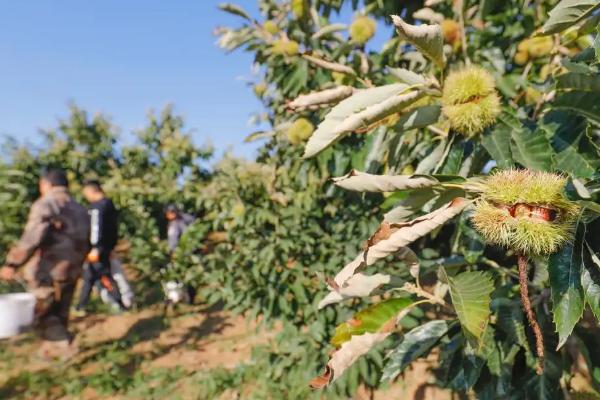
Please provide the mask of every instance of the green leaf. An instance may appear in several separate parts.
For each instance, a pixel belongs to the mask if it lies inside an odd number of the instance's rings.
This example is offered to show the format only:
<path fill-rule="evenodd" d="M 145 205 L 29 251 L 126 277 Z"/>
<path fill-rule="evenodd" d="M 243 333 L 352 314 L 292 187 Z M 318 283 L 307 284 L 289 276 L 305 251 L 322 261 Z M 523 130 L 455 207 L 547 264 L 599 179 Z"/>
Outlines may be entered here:
<path fill-rule="evenodd" d="M 600 124 L 600 102 L 597 101 L 598 97 L 598 94 L 593 92 L 575 91 L 559 94 L 553 104 L 555 109 L 564 109 L 573 111 L 589 119 L 596 124 Z"/>
<path fill-rule="evenodd" d="M 560 379 L 562 371 L 562 362 L 559 356 L 556 354 L 548 352 L 544 358 L 544 372 L 541 376 L 532 372 L 526 384 L 525 389 L 527 394 L 520 398 L 542 400 L 554 400 L 562 397 L 560 394 Z"/>
<path fill-rule="evenodd" d="M 356 313 L 352 319 L 337 326 L 333 337 L 330 342 L 337 347 L 350 340 L 352 336 L 361 335 L 367 333 L 375 333 L 380 331 L 391 319 L 396 317 L 398 313 L 412 304 L 413 300 L 407 296 L 402 298 L 398 298 L 386 300 L 368 307 Z"/>
<path fill-rule="evenodd" d="M 508 339 L 521 346 L 526 349 L 528 354 L 530 350 L 527 340 L 527 337 L 525 331 L 525 327 L 523 323 L 524 317 L 521 305 L 518 303 L 512 303 L 504 304 L 505 303 L 498 305 L 497 320 L 497 324 L 507 335 Z"/>
<path fill-rule="evenodd" d="M 406 366 L 416 359 L 428 353 L 435 344 L 447 333 L 450 326 L 449 322 L 444 320 L 433 320 L 417 327 L 408 332 L 403 338 L 399 345 L 388 354 L 388 361 L 385 366 L 383 372 L 382 380 L 393 380 L 403 371 Z"/>
<path fill-rule="evenodd" d="M 583 272 L 581 276 L 581 280 L 586 303 L 590 306 L 590 308 L 597 319 L 600 320 L 600 260 L 588 243 L 586 242 L 582 249 L 583 253 L 582 257 L 583 263 Z"/>
<path fill-rule="evenodd" d="M 561 75 L 556 78 L 557 89 L 563 89 L 585 91 L 600 92 L 600 77 L 596 74 L 570 73 L 566 73 Z"/>
<path fill-rule="evenodd" d="M 552 157 L 553 153 L 550 143 L 541 130 L 531 131 L 523 128 L 518 130 L 512 130 L 511 136 L 512 140 L 510 145 L 514 160 L 525 167 L 533 170 L 546 171 L 552 169 Z"/>
<path fill-rule="evenodd" d="M 557 153 L 554 159 L 556 163 L 556 168 L 557 170 L 566 172 L 574 176 L 584 178 L 588 178 L 592 177 L 596 170 L 596 169 L 592 163 L 596 164 L 598 160 L 589 160 L 580 152 L 579 152 L 575 146 L 566 146 L 563 150 Z M 586 135 L 583 132 L 582 135 Z"/>
<path fill-rule="evenodd" d="M 249 14 L 243 9 L 239 6 L 234 4 L 228 3 L 222 3 L 218 5 L 219 9 L 223 10 L 224 11 L 244 18 L 248 20 L 252 20 Z"/>
<path fill-rule="evenodd" d="M 428 105 L 416 108 L 403 115 L 402 116 L 396 125 L 402 131 L 421 128 L 431 125 L 437 122 L 440 116 L 441 108 L 439 105 Z"/>
<path fill-rule="evenodd" d="M 481 142 L 484 147 L 496 162 L 499 168 L 506 169 L 513 167 L 514 163 L 512 157 L 510 141 L 511 137 L 511 129 L 505 125 L 501 124 L 497 124 L 493 131 L 485 134 L 481 136 Z"/>
<path fill-rule="evenodd" d="M 586 131 L 587 121 L 582 117 L 574 113 L 562 110 L 553 110 L 544 116 L 542 128 L 551 138 L 552 146 L 556 153 L 554 157 L 555 164 L 555 168 L 560 171 L 566 172 L 575 177 L 588 178 L 593 175 L 598 165 L 598 159 L 596 150 L 590 141 Z"/>
<path fill-rule="evenodd" d="M 422 24 L 417 26 L 406 23 L 398 15 L 392 15 L 392 20 L 400 37 L 414 46 L 424 55 L 432 60 L 440 69 L 444 68 L 445 63 L 443 51 L 443 37 L 440 25 L 432 25 Z"/>
<path fill-rule="evenodd" d="M 600 27 L 596 27 L 596 35 L 593 42 L 593 48 L 596 61 L 596 63 L 600 62 Z"/>
<path fill-rule="evenodd" d="M 447 151 L 449 151 L 451 144 L 447 138 L 443 138 L 433 150 L 425 157 L 420 161 L 416 168 L 415 173 L 418 174 L 427 174 L 431 173 L 435 170 L 436 166 L 440 165 L 444 160 L 447 155 Z"/>
<path fill-rule="evenodd" d="M 465 142 L 461 141 L 457 141 L 451 145 L 449 149 L 448 154 L 441 167 L 442 168 L 438 170 L 440 174 L 452 174 L 456 175 L 460 172 L 461 164 L 463 160 L 465 149 Z"/>
<path fill-rule="evenodd" d="M 465 272 L 448 279 L 452 301 L 455 309 L 464 331 L 473 337 L 479 340 L 482 336 L 488 323 L 490 314 L 490 297 L 493 290 L 493 282 L 489 274 L 481 271 L 475 271 L 471 272 Z"/>
<path fill-rule="evenodd" d="M 490 372 L 494 373 L 494 365 L 497 360 L 493 360 L 496 349 L 496 344 L 494 340 L 494 331 L 493 326 L 486 326 L 481 338 L 477 341 L 467 340 L 465 344 L 463 365 L 465 381 L 467 388 L 471 388 L 476 384 L 480 377 L 483 366 L 487 361 Z M 492 365 L 490 365 L 490 361 L 492 361 Z"/>
<path fill-rule="evenodd" d="M 583 237 L 585 230 L 584 224 L 578 221 L 576 236 L 574 243 L 565 245 L 560 251 L 550 256 L 548 265 L 554 320 L 559 337 L 559 342 L 557 348 L 560 348 L 564 344 L 582 315 L 584 307 L 584 297 L 583 288 L 581 283 L 582 265 L 582 255 Z"/>
<path fill-rule="evenodd" d="M 549 17 L 546 21 L 541 29 L 541 34 L 547 35 L 561 32 L 566 29 L 592 14 L 592 12 L 600 6 L 600 1 L 596 0 L 561 0 L 549 13 Z"/>
<path fill-rule="evenodd" d="M 292 68 L 290 73 L 286 77 L 285 84 L 283 88 L 283 92 L 292 97 L 296 97 L 306 86 L 308 81 L 309 72 L 308 65 L 306 61 L 302 61 L 295 64 L 295 68 Z"/>

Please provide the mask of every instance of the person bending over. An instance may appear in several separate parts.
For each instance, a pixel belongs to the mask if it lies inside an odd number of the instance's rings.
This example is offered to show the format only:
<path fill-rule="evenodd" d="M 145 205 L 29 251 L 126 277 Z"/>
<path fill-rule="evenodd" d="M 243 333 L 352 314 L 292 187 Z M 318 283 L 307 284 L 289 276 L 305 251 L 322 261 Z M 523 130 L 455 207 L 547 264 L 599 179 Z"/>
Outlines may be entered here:
<path fill-rule="evenodd" d="M 82 286 L 78 305 L 76 309 L 79 314 L 84 314 L 93 286 L 99 280 L 123 311 L 127 308 L 123 304 L 118 286 L 111 274 L 110 257 L 118 239 L 118 213 L 113 203 L 105 194 L 99 182 L 95 180 L 84 181 L 83 190 L 83 195 L 89 203 L 88 211 L 91 225 L 90 238 L 91 250 L 87 257 L 87 264 L 84 269 Z"/>

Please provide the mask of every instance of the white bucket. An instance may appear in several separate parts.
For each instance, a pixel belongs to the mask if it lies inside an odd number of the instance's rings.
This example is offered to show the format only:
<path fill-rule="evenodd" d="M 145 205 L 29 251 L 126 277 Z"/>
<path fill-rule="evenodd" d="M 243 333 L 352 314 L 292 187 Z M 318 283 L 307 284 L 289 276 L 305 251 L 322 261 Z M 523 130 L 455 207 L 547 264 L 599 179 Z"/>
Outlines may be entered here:
<path fill-rule="evenodd" d="M 34 295 L 30 293 L 25 292 L 23 293 L 18 293 L 4 294 L 0 295 L 0 339 L 17 335 L 22 332 L 33 323 L 36 300 Z"/>

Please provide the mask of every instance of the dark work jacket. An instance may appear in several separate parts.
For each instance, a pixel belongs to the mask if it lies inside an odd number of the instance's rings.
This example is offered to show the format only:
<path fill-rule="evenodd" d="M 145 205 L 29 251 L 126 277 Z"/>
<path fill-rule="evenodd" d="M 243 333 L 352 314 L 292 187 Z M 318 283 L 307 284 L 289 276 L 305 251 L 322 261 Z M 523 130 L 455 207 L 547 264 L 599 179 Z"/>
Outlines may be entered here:
<path fill-rule="evenodd" d="M 90 234 L 90 243 L 92 247 L 98 249 L 101 257 L 109 255 L 116 245 L 118 238 L 118 213 L 112 201 L 106 197 L 89 205 L 88 211 L 90 218 L 91 231 Z"/>

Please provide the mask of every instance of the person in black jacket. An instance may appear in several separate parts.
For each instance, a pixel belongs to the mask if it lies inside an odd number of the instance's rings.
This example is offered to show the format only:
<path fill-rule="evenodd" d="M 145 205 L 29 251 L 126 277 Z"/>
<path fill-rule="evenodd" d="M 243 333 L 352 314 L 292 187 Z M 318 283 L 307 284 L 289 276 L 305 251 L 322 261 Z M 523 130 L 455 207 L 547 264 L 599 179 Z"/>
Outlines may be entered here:
<path fill-rule="evenodd" d="M 91 225 L 90 240 L 91 250 L 87 258 L 87 266 L 84 270 L 83 277 L 83 283 L 78 304 L 76 310 L 81 313 L 85 312 L 85 308 L 94 285 L 99 280 L 122 309 L 127 309 L 123 304 L 118 286 L 112 276 L 110 265 L 110 255 L 118 241 L 118 213 L 112 201 L 106 197 L 99 182 L 91 179 L 83 184 L 83 195 L 90 204 L 88 210 Z"/>

